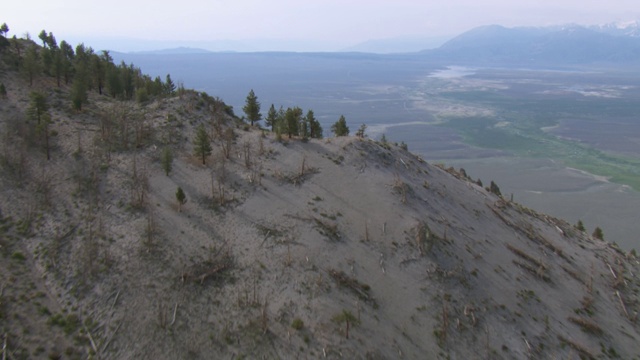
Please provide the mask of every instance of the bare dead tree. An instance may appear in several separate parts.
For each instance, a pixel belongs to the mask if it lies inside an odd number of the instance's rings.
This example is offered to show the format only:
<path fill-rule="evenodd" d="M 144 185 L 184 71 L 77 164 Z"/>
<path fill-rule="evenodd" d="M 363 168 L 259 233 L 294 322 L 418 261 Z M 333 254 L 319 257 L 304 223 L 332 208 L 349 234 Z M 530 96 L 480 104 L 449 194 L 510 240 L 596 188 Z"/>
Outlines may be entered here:
<path fill-rule="evenodd" d="M 248 141 L 244 141 L 242 147 L 245 167 L 250 170 L 252 163 L 252 159 L 251 152 L 252 154 L 251 147 L 251 143 Z"/>

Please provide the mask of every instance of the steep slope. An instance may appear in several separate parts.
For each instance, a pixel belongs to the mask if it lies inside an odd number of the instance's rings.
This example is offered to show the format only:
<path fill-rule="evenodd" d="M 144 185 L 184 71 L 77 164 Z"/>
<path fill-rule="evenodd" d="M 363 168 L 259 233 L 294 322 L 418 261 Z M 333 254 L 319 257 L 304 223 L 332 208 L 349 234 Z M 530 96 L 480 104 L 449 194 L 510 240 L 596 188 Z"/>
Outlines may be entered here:
<path fill-rule="evenodd" d="M 0 268 L 0 329 L 10 358 L 81 358 L 97 353 L 97 357 L 122 359 L 297 358 L 360 358 L 365 359 L 426 358 L 638 358 L 638 259 L 607 243 L 594 239 L 566 223 L 508 201 L 471 182 L 462 172 L 429 164 L 396 146 L 351 137 L 304 141 L 295 138 L 278 141 L 274 134 L 252 128 L 222 111 L 224 103 L 192 90 L 140 104 L 92 94 L 82 113 L 68 109 L 69 87 L 56 88 L 54 79 L 42 77 L 31 87 L 13 71 L 3 67 L 0 78 L 9 91 L 0 108 L 1 144 L 0 206 L 2 218 Z M 41 90 L 52 105 L 52 153 L 49 162 L 26 117 L 30 90 Z M 213 154 L 204 165 L 193 153 L 192 138 L 201 123 L 212 137 Z M 174 153 L 173 169 L 167 177 L 159 162 L 164 146 Z M 189 200 L 179 207 L 175 195 L 180 186 Z"/>

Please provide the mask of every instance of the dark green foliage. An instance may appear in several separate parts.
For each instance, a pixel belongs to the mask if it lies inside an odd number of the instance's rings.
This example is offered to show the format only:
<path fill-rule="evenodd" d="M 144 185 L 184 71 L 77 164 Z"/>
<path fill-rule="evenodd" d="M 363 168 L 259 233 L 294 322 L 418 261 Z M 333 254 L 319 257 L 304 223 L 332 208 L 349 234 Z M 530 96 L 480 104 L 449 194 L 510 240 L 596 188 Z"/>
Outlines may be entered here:
<path fill-rule="evenodd" d="M 356 135 L 358 138 L 362 138 L 366 137 L 365 133 L 367 126 L 366 124 L 362 124 L 359 128 L 356 133 Z"/>
<path fill-rule="evenodd" d="M 87 71 L 83 65 L 78 65 L 80 66 L 76 66 L 76 74 L 74 78 L 71 91 L 71 97 L 73 108 L 78 111 L 82 110 L 82 106 L 87 102 L 88 98 L 88 93 L 87 95 L 89 81 Z"/>
<path fill-rule="evenodd" d="M 497 184 L 493 181 L 491 181 L 489 189 L 490 192 L 496 195 L 501 196 L 502 196 L 501 193 L 500 189 Z"/>
<path fill-rule="evenodd" d="M 575 226 L 577 230 L 582 231 L 586 231 L 586 230 L 582 221 L 583 220 L 578 220 L 578 221 Z"/>
<path fill-rule="evenodd" d="M 61 63 L 62 75 L 66 84 L 68 84 L 70 80 L 74 70 L 73 65 L 73 61 L 75 57 L 75 53 L 71 45 L 67 43 L 64 39 L 60 44 L 60 50 Z"/>
<path fill-rule="evenodd" d="M 137 88 L 135 91 L 136 96 L 136 100 L 139 104 L 143 104 L 147 102 L 149 99 L 149 95 L 147 89 L 143 87 L 144 88 Z"/>
<path fill-rule="evenodd" d="M 348 136 L 349 134 L 349 129 L 346 123 L 346 120 L 344 116 L 345 115 L 341 115 L 338 121 L 332 125 L 331 130 L 334 134 L 336 137 L 343 136 Z"/>
<path fill-rule="evenodd" d="M 7 91 L 5 86 L 4 83 L 0 83 L 0 98 L 4 99 L 5 98 L 7 97 Z"/>
<path fill-rule="evenodd" d="M 592 235 L 595 238 L 600 240 L 604 240 L 604 236 L 603 231 L 600 227 L 596 227 Z"/>
<path fill-rule="evenodd" d="M 265 120 L 265 126 L 270 127 L 272 132 L 273 130 L 274 132 L 274 128 L 278 119 L 278 113 L 275 108 L 274 104 L 271 104 L 267 116 Z"/>
<path fill-rule="evenodd" d="M 304 327 L 304 323 L 302 319 L 298 318 L 295 318 L 292 322 L 291 327 L 296 330 L 300 330 Z"/>
<path fill-rule="evenodd" d="M 166 75 L 166 80 L 164 86 L 164 93 L 169 96 L 171 96 L 175 94 L 176 87 L 169 74 Z"/>
<path fill-rule="evenodd" d="M 181 208 L 187 201 L 186 196 L 182 188 L 180 187 L 178 187 L 175 196 L 176 194 L 176 199 L 178 202 L 179 206 L 179 210 L 181 213 Z"/>
<path fill-rule="evenodd" d="M 306 117 L 302 118 L 300 123 L 299 130 L 299 134 L 304 142 L 308 141 L 310 133 L 309 130 L 309 125 L 307 120 Z"/>
<path fill-rule="evenodd" d="M 0 32 L 2 35 L 2 36 L 6 38 L 8 31 L 9 33 L 9 28 L 7 24 L 6 23 L 2 23 L 4 24 L 0 25 Z"/>
<path fill-rule="evenodd" d="M 49 107 L 46 97 L 43 93 L 34 91 L 30 93 L 30 102 L 27 111 L 28 116 L 30 120 L 35 120 L 37 124 L 40 124 L 41 120 L 43 114 L 48 111 Z"/>
<path fill-rule="evenodd" d="M 196 132 L 196 136 L 194 140 L 194 151 L 197 156 L 201 157 L 203 165 L 205 165 L 207 156 L 211 155 L 212 149 L 210 142 L 209 137 L 203 124 L 201 124 L 198 128 Z"/>
<path fill-rule="evenodd" d="M 35 45 L 31 45 L 27 50 L 23 58 L 22 63 L 22 71 L 25 76 L 29 81 L 29 85 L 33 85 L 33 80 L 40 72 L 41 67 L 37 50 Z"/>
<path fill-rule="evenodd" d="M 285 123 L 286 133 L 290 139 L 293 135 L 297 135 L 299 131 L 299 126 L 302 119 L 302 109 L 297 106 L 293 108 L 288 108 L 285 113 Z"/>
<path fill-rule="evenodd" d="M 314 113 L 312 110 L 308 110 L 306 117 L 306 120 L 308 124 L 309 128 L 309 136 L 312 138 L 321 139 L 323 136 L 323 130 L 318 120 L 315 119 Z"/>
<path fill-rule="evenodd" d="M 259 121 L 262 117 L 260 113 L 260 103 L 257 98 L 252 88 L 246 98 L 245 106 L 242 108 L 247 118 L 250 122 L 251 126 L 253 126 L 255 122 Z"/>

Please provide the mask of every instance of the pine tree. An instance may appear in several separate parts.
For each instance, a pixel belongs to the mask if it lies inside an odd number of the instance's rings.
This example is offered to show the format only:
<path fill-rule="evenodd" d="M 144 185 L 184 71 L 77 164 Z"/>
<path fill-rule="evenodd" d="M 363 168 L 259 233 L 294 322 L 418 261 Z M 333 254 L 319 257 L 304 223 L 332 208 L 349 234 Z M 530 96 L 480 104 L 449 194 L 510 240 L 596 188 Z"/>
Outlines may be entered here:
<path fill-rule="evenodd" d="M 247 118 L 250 122 L 252 127 L 255 122 L 260 120 L 262 116 L 260 113 L 260 104 L 257 99 L 257 97 L 252 88 L 246 98 L 246 103 L 243 110 Z"/>
<path fill-rule="evenodd" d="M 187 201 L 186 196 L 182 188 L 180 187 L 178 187 L 175 196 L 176 194 L 176 199 L 178 202 L 179 208 L 179 212 L 181 212 L 181 208 Z"/>
<path fill-rule="evenodd" d="M 338 121 L 332 125 L 331 129 L 334 134 L 336 137 L 343 136 L 348 136 L 349 134 L 349 129 L 346 123 L 346 119 L 345 119 L 344 115 L 341 115 Z"/>
<path fill-rule="evenodd" d="M 367 126 L 366 124 L 362 124 L 359 128 L 357 132 L 356 131 L 356 136 L 359 138 L 364 138 L 366 136 L 365 133 Z"/>
<path fill-rule="evenodd" d="M 162 167 L 166 174 L 166 176 L 168 176 L 172 169 L 173 155 L 169 147 L 165 147 L 163 150 L 161 157 L 161 161 Z"/>
<path fill-rule="evenodd" d="M 315 119 L 314 113 L 312 110 L 308 110 L 306 117 L 306 121 L 308 122 L 309 130 L 309 136 L 312 138 L 321 139 L 323 136 L 323 130 L 318 120 Z"/>
<path fill-rule="evenodd" d="M 203 165 L 205 165 L 207 156 L 211 155 L 212 149 L 210 142 L 209 137 L 205 129 L 204 125 L 201 124 L 198 128 L 196 132 L 196 136 L 194 140 L 194 151 L 196 155 L 202 158 Z"/>
<path fill-rule="evenodd" d="M 596 227 L 592 235 L 595 238 L 600 240 L 604 240 L 604 236 L 603 231 L 600 227 Z"/>
<path fill-rule="evenodd" d="M 491 181 L 489 189 L 490 192 L 496 195 L 501 196 L 502 196 L 501 193 L 500 189 L 497 184 L 493 181 Z"/>
<path fill-rule="evenodd" d="M 576 229 L 580 231 L 584 231 L 586 230 L 582 221 L 583 220 L 578 220 L 577 224 L 575 225 Z"/>
<path fill-rule="evenodd" d="M 33 84 L 33 79 L 41 72 L 41 67 L 38 53 L 36 49 L 36 45 L 33 45 L 28 48 L 22 61 L 22 70 L 26 77 L 28 78 L 30 87 Z"/>
<path fill-rule="evenodd" d="M 293 135 L 297 135 L 299 131 L 301 118 L 303 113 L 302 109 L 298 107 L 288 108 L 285 113 L 285 123 L 286 133 L 290 139 Z"/>
<path fill-rule="evenodd" d="M 278 119 L 278 113 L 275 108 L 273 103 L 269 109 L 267 116 L 265 120 L 265 126 L 270 127 L 273 132 Z"/>
<path fill-rule="evenodd" d="M 9 32 L 9 28 L 7 24 L 5 23 L 3 23 L 0 27 L 0 33 L 2 33 L 3 37 L 7 38 L 6 37 L 8 32 Z"/>
<path fill-rule="evenodd" d="M 175 94 L 176 87 L 169 74 L 166 75 L 166 80 L 164 86 L 165 94 L 170 96 Z"/>
<path fill-rule="evenodd" d="M 39 92 L 30 92 L 30 101 L 29 106 L 27 110 L 28 117 L 32 120 L 36 120 L 36 124 L 40 124 L 42 115 L 47 112 L 49 108 L 45 95 Z"/>

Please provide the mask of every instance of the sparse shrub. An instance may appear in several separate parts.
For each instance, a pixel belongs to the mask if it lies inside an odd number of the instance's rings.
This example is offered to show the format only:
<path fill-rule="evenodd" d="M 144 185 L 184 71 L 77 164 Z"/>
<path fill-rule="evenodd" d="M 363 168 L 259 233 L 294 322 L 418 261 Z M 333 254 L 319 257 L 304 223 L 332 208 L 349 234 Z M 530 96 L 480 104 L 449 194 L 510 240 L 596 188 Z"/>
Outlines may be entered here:
<path fill-rule="evenodd" d="M 11 255 L 12 259 L 14 259 L 20 261 L 25 261 L 26 259 L 25 255 L 21 252 L 17 251 Z"/>
<path fill-rule="evenodd" d="M 501 193 L 500 189 L 497 184 L 493 181 L 491 181 L 490 186 L 488 189 L 491 193 L 496 194 L 494 195 L 502 196 Z"/>
<path fill-rule="evenodd" d="M 575 226 L 576 229 L 580 231 L 586 231 L 586 230 L 582 221 L 583 220 L 578 220 L 578 221 Z"/>
<path fill-rule="evenodd" d="M 347 310 L 343 310 L 342 312 L 336 315 L 332 318 L 333 321 L 339 324 L 345 323 L 345 338 L 348 339 L 349 337 L 349 332 L 351 325 L 355 325 L 359 324 L 359 320 L 349 311 Z"/>
<path fill-rule="evenodd" d="M 300 330 L 304 327 L 304 323 L 302 319 L 298 318 L 295 318 L 292 322 L 291 327 L 296 330 Z"/>
<path fill-rule="evenodd" d="M 600 240 L 604 240 L 604 235 L 602 230 L 600 227 L 596 227 L 593 233 L 592 234 L 593 237 Z"/>
<path fill-rule="evenodd" d="M 179 212 L 181 212 L 181 208 L 187 201 L 186 196 L 184 192 L 181 187 L 178 187 L 176 193 L 176 200 L 178 201 L 179 207 Z"/>
<path fill-rule="evenodd" d="M 366 137 L 365 133 L 367 126 L 366 124 L 362 124 L 356 132 L 356 136 L 361 139 Z"/>

